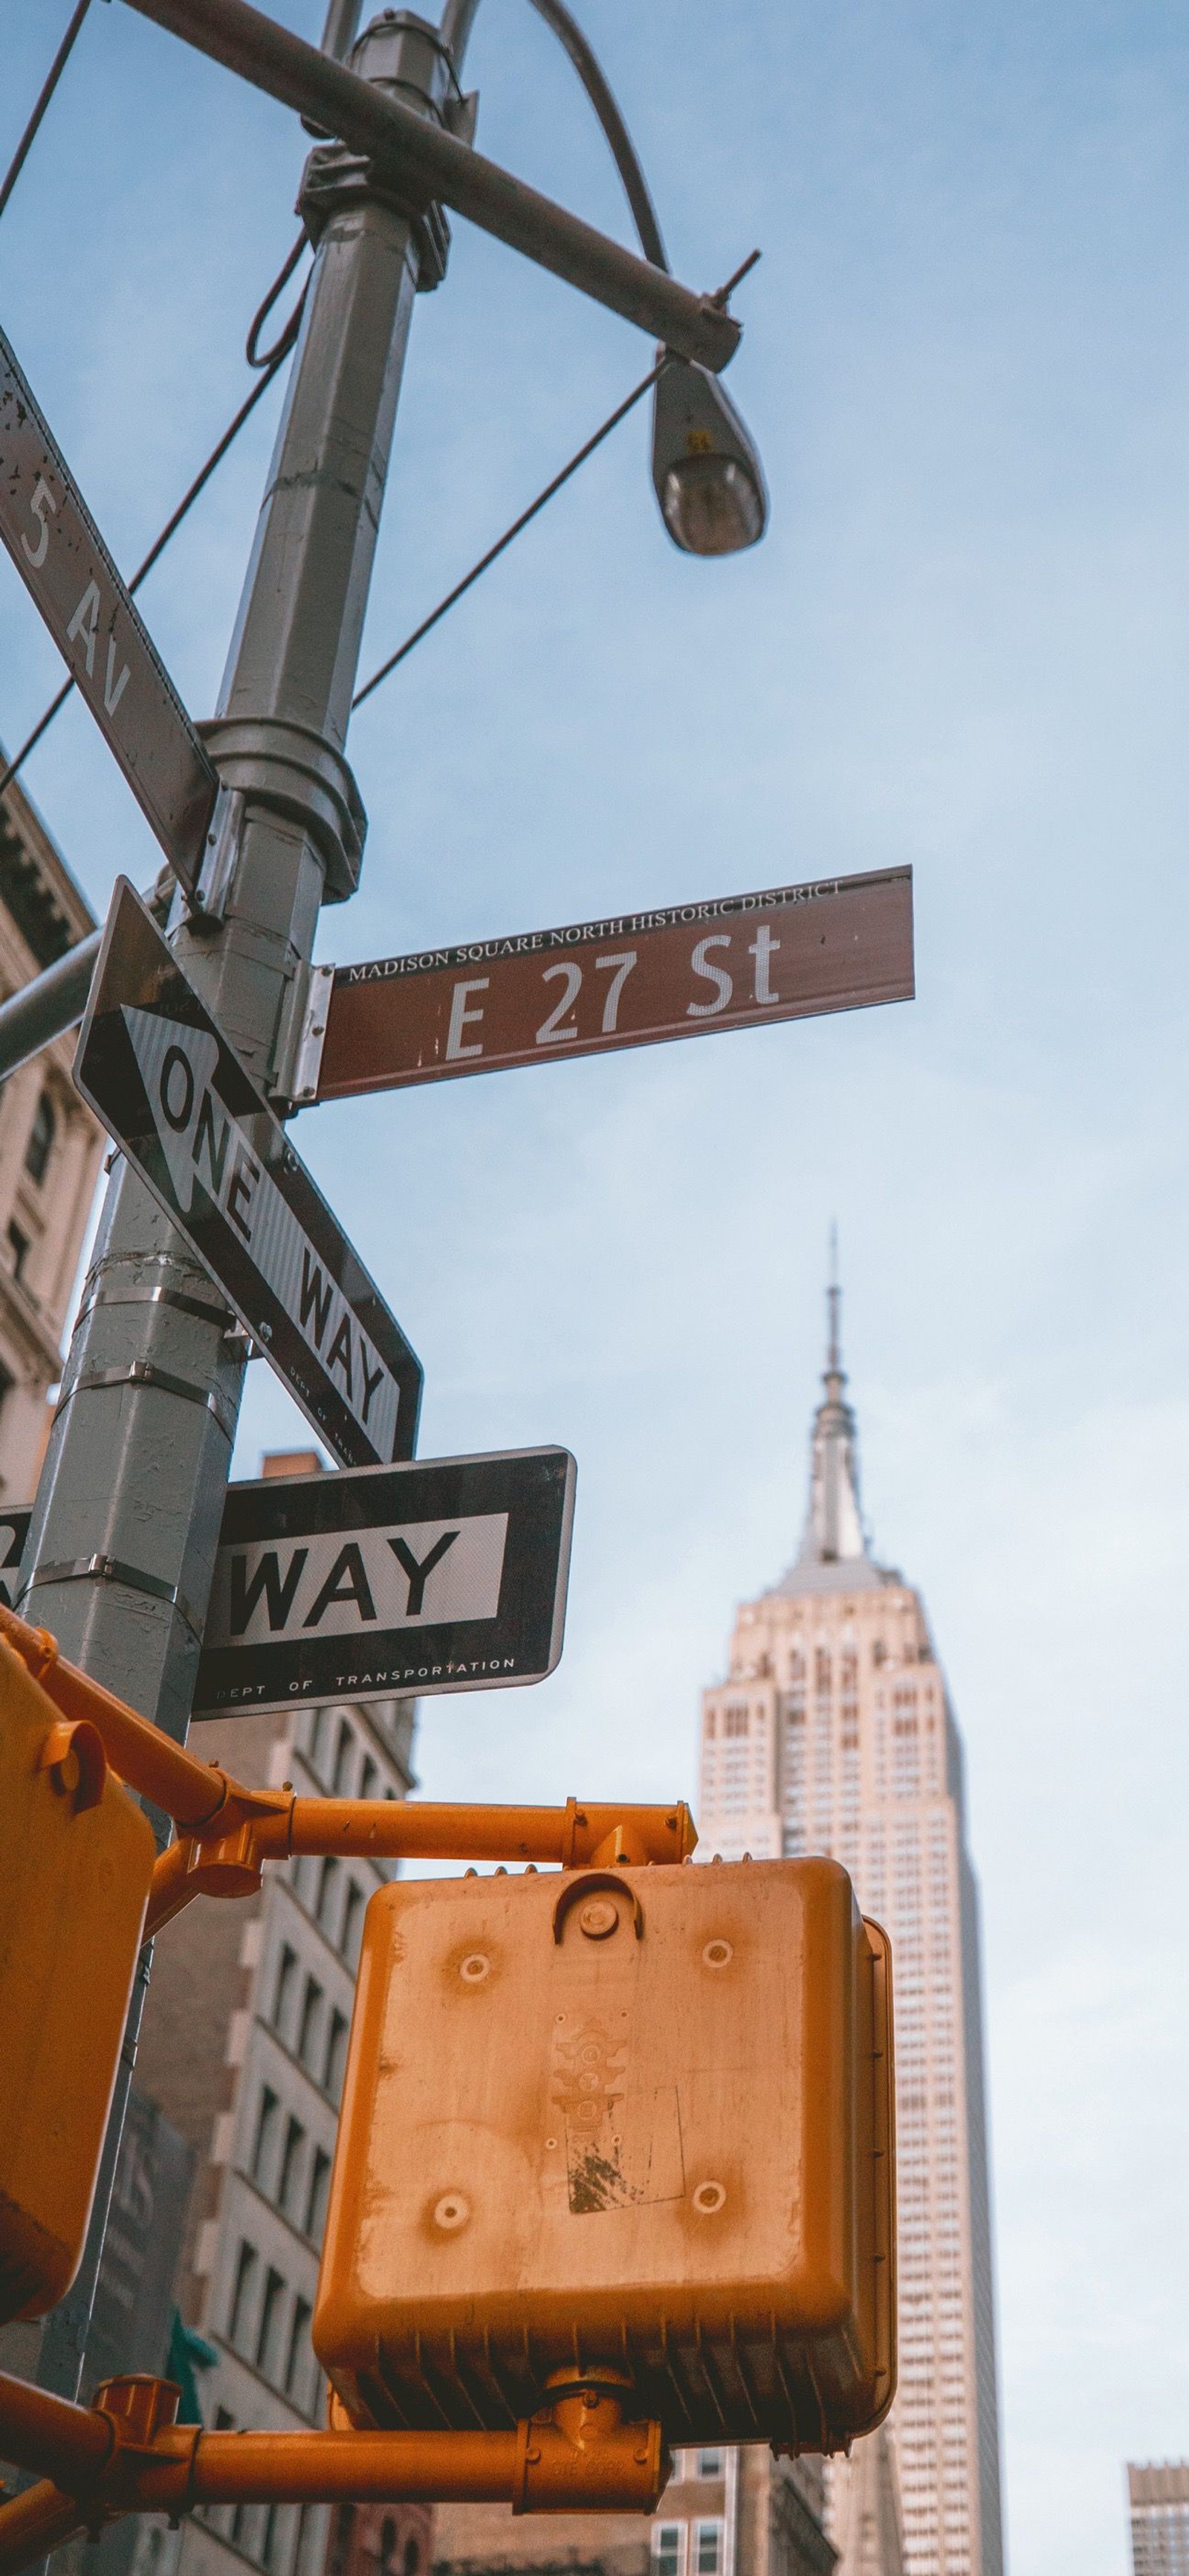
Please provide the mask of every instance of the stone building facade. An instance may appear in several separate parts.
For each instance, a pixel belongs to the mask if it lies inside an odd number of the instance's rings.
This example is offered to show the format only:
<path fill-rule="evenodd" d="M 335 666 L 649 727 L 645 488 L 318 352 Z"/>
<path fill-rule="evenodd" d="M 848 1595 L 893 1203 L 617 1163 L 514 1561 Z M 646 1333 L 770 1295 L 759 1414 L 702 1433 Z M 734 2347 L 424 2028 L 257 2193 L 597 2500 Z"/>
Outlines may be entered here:
<path fill-rule="evenodd" d="M 673 2474 L 655 2515 L 554 2514 L 538 2518 L 515 2518 L 509 2506 L 448 2505 L 435 2508 L 433 2531 L 433 2576 L 831 2576 L 837 2554 L 822 2530 L 823 2480 L 819 2461 L 775 2461 L 766 2446 L 683 2449 L 675 2454 Z"/>
<path fill-rule="evenodd" d="M 808 1516 L 799 1556 L 780 1582 L 739 1609 L 725 1679 L 704 1693 L 699 1823 L 703 1858 L 831 1853 L 851 1874 L 862 1906 L 892 1934 L 898 2130 L 899 2385 L 879 2478 L 859 2444 L 854 2464 L 830 2470 L 828 2526 L 843 2549 L 842 2576 L 894 2576 L 901 2546 L 908 2576 L 1002 2576 L 1000 2477 L 977 1889 L 966 1842 L 962 1746 L 919 1592 L 870 1554 L 859 1507 L 855 1418 L 845 1398 L 833 1288 L 824 1399 L 814 1419 Z"/>
<path fill-rule="evenodd" d="M 325 2423 L 325 2386 L 313 2354 L 310 2331 L 364 1910 L 369 1896 L 397 1865 L 367 1859 L 302 1858 L 268 1869 L 259 1896 L 234 1903 L 198 1900 L 158 1939 L 137 2064 L 137 2085 L 192 2146 L 199 2162 L 176 2284 L 182 2319 L 217 2355 L 201 2378 L 201 2409 L 207 2426 L 293 2430 Z M 135 2559 L 139 2576 L 228 2576 L 246 2566 L 274 2576 L 425 2576 L 429 2516 L 409 2507 L 386 2514 L 360 2507 L 334 2519 L 328 2507 L 254 2506 L 196 2512 L 175 2535 L 146 2522 Z M 240 1714 L 196 1727 L 191 1746 L 254 1786 L 290 1782 L 302 1794 L 403 1799 L 411 1789 L 414 1701 L 308 1707 L 290 1715 Z M 265 1471 L 292 1473 L 319 1463 L 303 1454 L 265 1461 Z"/>
<path fill-rule="evenodd" d="M 0 1511 L 22 1507 L 33 1500 L 49 1430 L 48 1392 L 61 1376 L 70 1302 L 106 1142 L 103 1130 L 74 1089 L 71 1077 L 75 1040 L 70 1032 L 0 1085 Z M 95 929 L 90 909 L 33 806 L 15 781 L 0 800 L 0 1000 L 19 989 Z"/>

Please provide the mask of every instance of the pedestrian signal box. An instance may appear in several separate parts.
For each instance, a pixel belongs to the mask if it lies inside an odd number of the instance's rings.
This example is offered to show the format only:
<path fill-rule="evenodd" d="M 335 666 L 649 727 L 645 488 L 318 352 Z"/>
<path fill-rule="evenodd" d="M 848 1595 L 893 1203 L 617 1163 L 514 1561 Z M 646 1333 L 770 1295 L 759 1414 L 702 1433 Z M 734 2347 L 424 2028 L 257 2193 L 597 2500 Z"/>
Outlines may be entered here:
<path fill-rule="evenodd" d="M 531 2414 L 559 2373 L 627 2372 L 633 2412 L 659 2420 L 670 2442 L 753 2441 L 830 2452 L 876 2426 L 892 2402 L 895 2372 L 893 2111 L 889 1949 L 885 1934 L 859 1915 L 848 1876 L 830 1859 L 694 1867 L 662 1865 L 384 1886 L 368 1910 L 313 2338 L 342 2409 L 357 2428 L 502 2427 Z"/>
<path fill-rule="evenodd" d="M 156 1853 L 147 1816 L 109 1770 L 99 1734 L 89 1720 L 67 1721 L 13 1650 L 0 1640 L 0 2216 L 0 2321 L 42 2315 L 64 2295 L 81 2258 Z"/>

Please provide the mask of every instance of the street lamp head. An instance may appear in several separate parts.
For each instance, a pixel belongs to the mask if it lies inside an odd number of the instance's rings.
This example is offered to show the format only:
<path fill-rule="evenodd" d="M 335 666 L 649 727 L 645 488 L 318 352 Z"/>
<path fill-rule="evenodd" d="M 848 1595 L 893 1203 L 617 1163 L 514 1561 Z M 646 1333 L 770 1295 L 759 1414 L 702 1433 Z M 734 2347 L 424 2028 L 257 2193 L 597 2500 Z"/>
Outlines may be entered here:
<path fill-rule="evenodd" d="M 668 532 L 679 548 L 704 557 L 732 553 L 756 543 L 766 530 L 768 510 L 767 491 L 757 451 L 739 415 L 718 379 L 699 365 L 670 356 L 658 377 L 654 395 L 652 474 L 657 497 Z"/>

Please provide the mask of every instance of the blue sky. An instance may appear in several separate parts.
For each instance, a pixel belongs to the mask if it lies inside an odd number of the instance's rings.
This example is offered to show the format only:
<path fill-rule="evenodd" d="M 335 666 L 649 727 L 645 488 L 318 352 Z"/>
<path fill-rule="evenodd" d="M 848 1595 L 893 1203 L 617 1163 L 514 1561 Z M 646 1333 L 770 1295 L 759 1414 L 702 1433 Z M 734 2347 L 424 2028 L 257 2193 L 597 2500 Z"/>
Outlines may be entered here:
<path fill-rule="evenodd" d="M 506 1797 L 692 1791 L 698 1686 L 718 1674 L 735 1602 L 777 1576 L 795 1546 L 821 1345 L 826 1229 L 841 1228 L 846 1340 L 877 1548 L 924 1589 L 968 1748 L 972 1842 L 983 1887 L 1009 2521 L 1014 2576 L 1121 2576 L 1127 2552 L 1120 2461 L 1187 2452 L 1189 1983 L 1180 1899 L 1189 1811 L 1183 1671 L 1189 1409 L 1183 1011 L 1187 893 L 1189 37 L 1181 11 L 1152 0 L 751 2 L 584 0 L 583 14 L 642 150 L 678 273 L 712 287 L 759 242 L 731 384 L 766 458 L 773 522 L 762 549 L 718 565 L 679 558 L 660 531 L 637 417 L 359 717 L 350 747 L 371 822 L 362 892 L 323 921 L 322 956 L 343 959 L 832 872 L 910 862 L 916 871 L 918 995 L 915 1005 L 329 1108 L 301 1119 L 298 1141 L 425 1360 L 424 1455 L 564 1440 L 580 1464 L 568 1649 L 548 1686 L 425 1704 L 419 1757 L 426 1791 Z M 244 325 L 291 239 L 303 140 L 293 120 L 110 0 L 100 0 L 0 232 L 0 312 L 120 564 L 134 565 L 242 394 Z M 458 223 L 448 283 L 418 306 L 363 661 L 380 660 L 644 370 L 639 336 Z M 564 57 L 521 0 L 486 0 L 471 56 L 484 149 L 626 238 L 616 179 Z M 193 713 L 212 709 L 277 412 L 274 394 L 141 597 L 146 617 Z M 98 909 L 120 868 L 147 882 L 154 848 L 84 711 L 71 709 L 29 767 L 29 786 Z M 19 741 L 57 682 L 55 658 L 12 568 L 0 564 L 0 735 Z M 16 133 L 67 11 L 7 0 L 2 148 Z M 238 1463 L 306 1434 L 262 1364 L 251 1370 Z M 286 22 L 316 37 L 320 0 L 288 0 Z"/>

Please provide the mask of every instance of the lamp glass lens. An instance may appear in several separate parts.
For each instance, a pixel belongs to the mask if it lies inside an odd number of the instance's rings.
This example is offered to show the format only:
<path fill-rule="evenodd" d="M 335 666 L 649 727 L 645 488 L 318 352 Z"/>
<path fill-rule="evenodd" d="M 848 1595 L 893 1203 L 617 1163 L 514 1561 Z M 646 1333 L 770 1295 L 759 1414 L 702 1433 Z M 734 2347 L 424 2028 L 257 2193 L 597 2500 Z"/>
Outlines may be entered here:
<path fill-rule="evenodd" d="M 727 554 L 757 542 L 764 528 L 763 502 L 753 480 L 739 461 L 718 455 L 700 455 L 680 459 L 665 474 L 662 505 L 665 521 L 675 542 L 685 550 L 704 556 Z"/>

